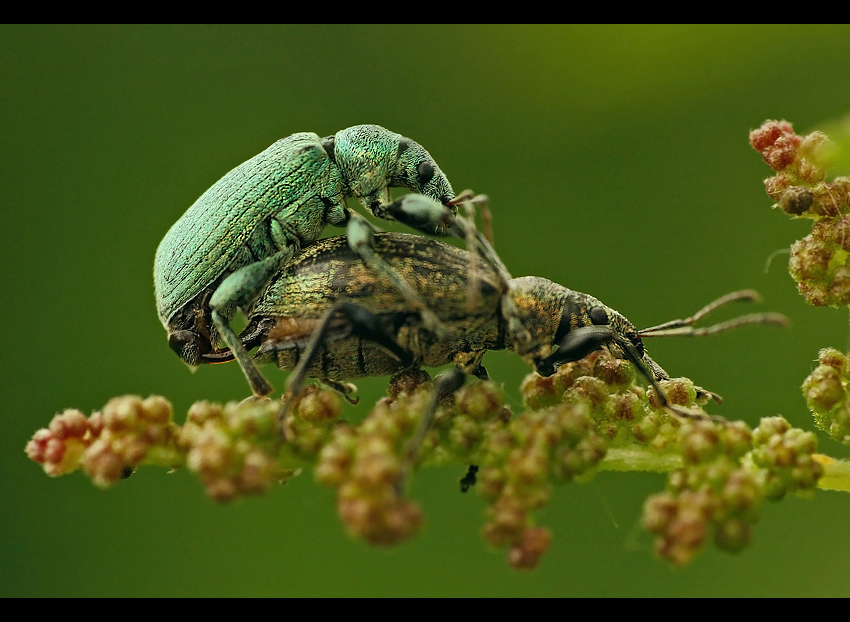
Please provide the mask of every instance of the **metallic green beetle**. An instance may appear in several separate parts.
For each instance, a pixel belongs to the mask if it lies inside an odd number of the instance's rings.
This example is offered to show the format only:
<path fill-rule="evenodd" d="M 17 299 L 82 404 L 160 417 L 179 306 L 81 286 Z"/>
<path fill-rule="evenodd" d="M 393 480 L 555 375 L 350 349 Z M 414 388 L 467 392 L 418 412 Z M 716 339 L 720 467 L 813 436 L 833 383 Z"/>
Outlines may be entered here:
<path fill-rule="evenodd" d="M 348 226 L 348 241 L 373 268 L 391 279 L 410 305 L 421 310 L 429 328 L 439 333 L 436 317 L 411 288 L 370 250 L 372 226 L 362 217 L 345 207 L 344 196 L 355 197 L 372 214 L 383 219 L 396 219 L 429 234 L 443 234 L 456 209 L 453 188 L 432 157 L 420 144 L 376 125 L 358 125 L 321 139 L 314 133 L 297 133 L 273 143 L 269 148 L 229 172 L 204 193 L 169 230 L 157 249 L 154 266 L 155 294 L 159 318 L 168 332 L 169 346 L 191 367 L 204 363 L 203 357 L 226 346 L 239 362 L 255 395 L 266 395 L 272 391 L 228 324 L 238 309 L 246 310 L 262 291 L 269 279 L 304 246 L 318 238 L 325 225 Z M 403 187 L 432 199 L 441 210 L 410 214 L 409 207 L 419 205 L 414 201 L 391 201 L 389 187 Z"/>

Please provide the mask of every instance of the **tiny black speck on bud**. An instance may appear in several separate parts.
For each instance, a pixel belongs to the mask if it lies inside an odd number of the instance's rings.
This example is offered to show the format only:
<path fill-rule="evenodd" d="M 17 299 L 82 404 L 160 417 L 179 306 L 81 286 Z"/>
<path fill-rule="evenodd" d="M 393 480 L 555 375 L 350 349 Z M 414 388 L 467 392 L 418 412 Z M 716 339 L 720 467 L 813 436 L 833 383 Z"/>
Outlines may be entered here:
<path fill-rule="evenodd" d="M 477 474 L 479 467 L 475 465 L 469 465 L 468 471 L 460 481 L 459 483 L 461 492 L 465 493 L 473 486 L 477 483 Z"/>
<path fill-rule="evenodd" d="M 790 215 L 800 215 L 806 212 L 812 204 L 814 196 L 810 189 L 798 186 L 793 186 L 784 190 L 779 201 L 779 204 L 783 211 Z"/>

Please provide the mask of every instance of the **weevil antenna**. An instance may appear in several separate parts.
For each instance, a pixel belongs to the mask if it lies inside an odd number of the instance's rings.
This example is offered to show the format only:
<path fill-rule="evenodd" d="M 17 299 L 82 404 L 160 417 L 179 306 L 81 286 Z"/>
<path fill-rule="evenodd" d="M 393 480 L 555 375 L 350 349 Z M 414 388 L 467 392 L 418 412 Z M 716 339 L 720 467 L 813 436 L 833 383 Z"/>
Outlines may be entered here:
<path fill-rule="evenodd" d="M 399 495 L 403 495 L 413 469 L 418 459 L 421 448 L 428 432 L 432 427 L 440 398 L 444 395 L 456 392 L 465 382 L 467 376 L 455 366 L 437 375 L 434 379 L 432 391 L 414 435 L 408 442 L 405 448 L 405 455 L 401 472 L 395 484 L 395 488 Z"/>
<path fill-rule="evenodd" d="M 701 328 L 694 328 L 694 324 L 707 315 L 721 307 L 733 302 L 742 301 L 746 302 L 761 301 L 761 296 L 753 290 L 741 290 L 724 295 L 705 306 L 690 317 L 683 319 L 672 320 L 659 325 L 639 330 L 641 337 L 683 336 L 690 337 L 706 336 L 716 334 L 737 328 L 744 325 L 761 324 L 786 327 L 790 322 L 784 315 L 777 313 L 757 313 L 740 316 L 727 321 Z"/>

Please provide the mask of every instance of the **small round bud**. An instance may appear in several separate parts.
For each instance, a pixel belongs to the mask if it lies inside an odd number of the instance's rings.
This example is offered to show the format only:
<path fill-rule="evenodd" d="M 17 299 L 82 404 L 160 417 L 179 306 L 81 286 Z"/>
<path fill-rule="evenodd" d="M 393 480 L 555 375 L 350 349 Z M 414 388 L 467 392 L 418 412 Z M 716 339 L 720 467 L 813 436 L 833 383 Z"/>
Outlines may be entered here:
<path fill-rule="evenodd" d="M 796 162 L 797 175 L 805 182 L 812 185 L 817 184 L 823 181 L 825 177 L 825 171 L 807 158 L 799 157 Z"/>
<path fill-rule="evenodd" d="M 832 367 L 840 373 L 844 371 L 847 361 L 845 354 L 835 348 L 828 347 L 826 348 L 822 348 L 818 353 L 818 360 L 821 365 Z"/>
<path fill-rule="evenodd" d="M 769 147 L 762 152 L 764 161 L 775 171 L 780 171 L 786 168 L 793 163 L 796 157 L 796 150 L 791 140 L 784 136 L 778 138 L 772 147 Z"/>
<path fill-rule="evenodd" d="M 829 265 L 833 255 L 830 245 L 810 235 L 792 244 L 789 262 L 789 271 L 794 279 L 799 282 L 818 281 L 822 282 L 826 279 L 829 271 Z"/>
<path fill-rule="evenodd" d="M 549 548 L 551 541 L 551 532 L 547 529 L 543 527 L 530 527 L 523 532 L 520 542 L 516 545 L 512 547 L 508 555 L 508 562 L 513 568 L 522 569 L 532 569 L 536 567 L 540 558 Z"/>
<path fill-rule="evenodd" d="M 834 367 L 826 365 L 819 365 L 806 379 L 803 384 L 803 392 L 808 406 L 811 410 L 821 414 L 831 410 L 845 400 L 845 389 L 839 371 Z"/>
<path fill-rule="evenodd" d="M 476 421 L 484 421 L 501 416 L 504 403 L 504 397 L 500 387 L 494 382 L 488 381 L 470 383 L 459 390 L 456 395 L 457 407 L 460 412 L 464 413 Z"/>
<path fill-rule="evenodd" d="M 829 292 L 833 300 L 832 305 L 843 305 L 850 304 L 850 266 L 844 265 L 837 268 L 834 273 L 830 285 Z"/>
<path fill-rule="evenodd" d="M 787 135 L 793 135 L 793 129 L 791 124 L 784 120 L 781 121 L 769 120 L 763 123 L 758 129 L 751 131 L 749 137 L 750 143 L 756 151 L 762 152 L 767 149 L 775 145 L 776 141 L 781 137 Z"/>
<path fill-rule="evenodd" d="M 792 182 L 787 175 L 779 174 L 766 179 L 764 181 L 766 193 L 775 201 L 779 202 L 785 190 L 792 186 Z"/>
<path fill-rule="evenodd" d="M 732 552 L 738 552 L 742 550 L 749 544 L 752 534 L 752 527 L 742 520 L 732 518 L 718 525 L 715 531 L 714 538 L 714 542 L 720 548 Z"/>
<path fill-rule="evenodd" d="M 331 389 L 322 389 L 315 385 L 309 385 L 293 402 L 293 412 L 298 419 L 309 423 L 316 424 L 334 421 L 342 414 L 342 399 L 339 393 Z"/>
<path fill-rule="evenodd" d="M 696 464 L 709 461 L 719 453 L 720 447 L 720 436 L 719 432 L 713 424 L 706 422 L 700 422 L 683 429 L 681 442 L 683 455 L 686 461 L 692 464 Z"/>

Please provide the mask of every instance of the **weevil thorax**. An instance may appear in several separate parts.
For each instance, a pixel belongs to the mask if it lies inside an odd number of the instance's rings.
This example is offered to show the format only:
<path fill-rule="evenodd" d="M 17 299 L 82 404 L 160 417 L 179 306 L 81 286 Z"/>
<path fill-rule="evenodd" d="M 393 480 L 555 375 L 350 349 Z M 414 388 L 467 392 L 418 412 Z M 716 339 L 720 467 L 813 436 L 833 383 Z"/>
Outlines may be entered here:
<path fill-rule="evenodd" d="M 594 297 L 581 292 L 574 291 L 541 277 L 526 276 L 510 280 L 509 292 L 531 337 L 530 345 L 522 355 L 525 360 L 533 366 L 533 361 L 547 357 L 570 330 L 585 326 L 610 324 L 617 332 L 632 342 L 640 356 L 644 356 L 644 347 L 637 329 L 629 320 Z M 621 354 L 615 343 L 611 347 L 615 356 Z"/>
<path fill-rule="evenodd" d="M 418 143 L 377 125 L 359 125 L 342 130 L 335 135 L 324 140 L 325 147 L 341 171 L 347 194 L 356 198 L 370 213 L 376 205 L 385 205 L 391 202 L 390 187 L 402 187 L 427 196 L 444 204 L 454 198 L 454 192 L 448 180 L 428 152 Z"/>

